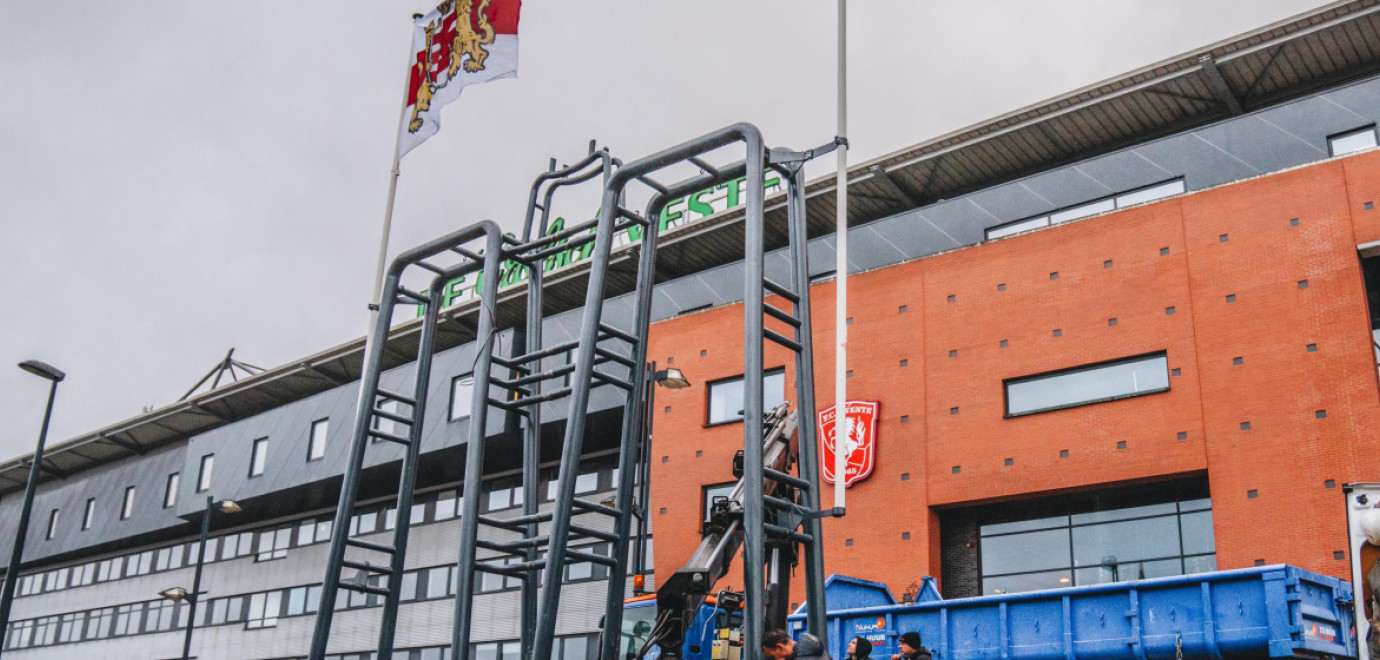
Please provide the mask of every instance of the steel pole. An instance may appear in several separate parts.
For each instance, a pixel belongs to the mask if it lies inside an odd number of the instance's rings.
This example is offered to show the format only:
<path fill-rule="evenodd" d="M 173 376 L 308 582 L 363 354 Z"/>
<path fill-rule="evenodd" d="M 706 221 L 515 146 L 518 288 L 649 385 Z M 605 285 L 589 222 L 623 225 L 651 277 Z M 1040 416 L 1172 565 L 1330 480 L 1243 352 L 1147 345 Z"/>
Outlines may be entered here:
<path fill-rule="evenodd" d="M 638 467 L 639 473 L 639 493 L 638 497 L 639 525 L 634 557 L 635 574 L 643 576 L 645 581 L 647 559 L 645 545 L 648 534 L 649 497 L 650 491 L 649 487 L 651 447 L 655 409 L 656 374 L 657 364 L 654 360 L 651 364 L 647 382 L 647 411 Z M 646 592 L 645 583 L 641 593 Z"/>
<path fill-rule="evenodd" d="M 184 636 L 182 659 L 189 660 L 197 607 L 200 599 L 200 587 L 204 562 L 206 545 L 208 538 L 214 498 L 208 495 L 202 522 L 198 551 L 197 561 L 195 566 L 193 586 L 189 600 L 190 604 L 188 619 Z"/>
<path fill-rule="evenodd" d="M 6 576 L 0 598 L 0 653 L 3 653 L 3 639 L 7 633 L 19 568 L 21 564 L 34 497 L 44 456 L 45 444 L 58 381 L 52 380 L 45 412 L 26 487 L 9 563 L 6 568 Z"/>
<path fill-rule="evenodd" d="M 840 434 L 846 430 L 847 324 L 847 156 L 848 144 L 846 140 L 847 131 L 846 36 L 846 0 L 838 0 L 837 105 L 837 135 L 842 140 L 837 150 L 836 195 L 836 320 L 835 390 L 834 493 L 834 508 L 845 508 L 845 474 L 847 457 L 841 450 Z"/>

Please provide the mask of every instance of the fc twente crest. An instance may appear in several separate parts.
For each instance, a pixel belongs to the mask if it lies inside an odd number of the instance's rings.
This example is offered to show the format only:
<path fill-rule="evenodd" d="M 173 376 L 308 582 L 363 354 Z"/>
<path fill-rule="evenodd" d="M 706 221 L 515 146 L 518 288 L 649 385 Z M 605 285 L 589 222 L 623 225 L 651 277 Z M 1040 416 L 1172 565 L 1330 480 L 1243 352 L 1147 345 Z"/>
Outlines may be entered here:
<path fill-rule="evenodd" d="M 438 7 L 440 17 L 425 27 L 426 46 L 418 53 L 413 67 L 409 101 L 414 107 L 408 130 L 415 133 L 424 125 L 420 114 L 430 109 L 432 97 L 462 69 L 470 74 L 484 71 L 489 52 L 484 46 L 494 43 L 495 33 L 487 13 L 491 0 L 447 0 Z"/>
<path fill-rule="evenodd" d="M 843 427 L 842 449 L 846 457 L 845 486 L 849 487 L 870 475 L 875 465 L 877 429 L 879 402 L 849 401 Z M 820 453 L 824 480 L 830 483 L 835 481 L 834 467 L 836 447 L 840 445 L 837 440 L 837 424 L 835 406 L 818 413 L 821 449 Z"/>

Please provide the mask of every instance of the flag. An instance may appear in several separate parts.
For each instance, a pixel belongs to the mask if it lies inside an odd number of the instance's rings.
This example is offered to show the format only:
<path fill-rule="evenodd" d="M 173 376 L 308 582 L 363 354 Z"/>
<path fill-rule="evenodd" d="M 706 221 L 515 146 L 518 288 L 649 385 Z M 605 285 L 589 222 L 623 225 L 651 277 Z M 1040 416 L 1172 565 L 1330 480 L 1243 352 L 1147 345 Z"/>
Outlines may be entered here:
<path fill-rule="evenodd" d="M 414 26 L 413 56 L 404 119 L 399 138 L 400 154 L 404 155 L 438 131 L 440 110 L 446 105 L 456 100 L 465 86 L 516 77 L 518 58 L 518 25 L 521 0 L 445 0 L 432 11 L 418 18 Z"/>

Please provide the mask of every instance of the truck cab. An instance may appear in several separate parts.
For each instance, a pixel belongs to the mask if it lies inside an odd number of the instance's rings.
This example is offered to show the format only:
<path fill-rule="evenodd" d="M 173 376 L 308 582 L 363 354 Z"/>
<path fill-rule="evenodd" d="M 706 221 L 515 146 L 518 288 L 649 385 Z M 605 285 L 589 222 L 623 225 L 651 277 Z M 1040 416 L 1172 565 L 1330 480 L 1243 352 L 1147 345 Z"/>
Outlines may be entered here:
<path fill-rule="evenodd" d="M 740 660 L 742 656 L 742 594 L 721 591 L 717 596 L 708 597 L 698 610 L 681 649 L 680 657 L 689 660 Z M 643 650 L 656 624 L 658 612 L 655 594 L 633 597 L 625 601 L 618 658 L 622 660 L 651 659 L 663 657 L 656 646 Z"/>

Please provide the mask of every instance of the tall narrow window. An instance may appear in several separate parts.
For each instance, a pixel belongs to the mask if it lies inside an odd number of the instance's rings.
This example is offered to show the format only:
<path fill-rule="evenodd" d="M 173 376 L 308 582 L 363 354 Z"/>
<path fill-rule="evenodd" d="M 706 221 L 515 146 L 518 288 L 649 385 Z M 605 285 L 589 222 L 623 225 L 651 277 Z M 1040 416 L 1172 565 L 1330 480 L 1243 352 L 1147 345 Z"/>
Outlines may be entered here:
<path fill-rule="evenodd" d="M 197 492 L 204 492 L 210 489 L 212 480 L 212 476 L 214 461 L 214 454 L 209 454 L 201 457 L 197 486 Z"/>
<path fill-rule="evenodd" d="M 50 540 L 54 538 L 56 532 L 59 513 L 59 509 L 51 509 L 50 517 L 46 531 L 45 540 Z"/>
<path fill-rule="evenodd" d="M 250 477 L 261 476 L 264 472 L 266 465 L 266 455 L 268 447 L 268 438 L 261 438 L 253 441 L 249 474 Z"/>
<path fill-rule="evenodd" d="M 465 374 L 452 379 L 451 388 L 450 409 L 448 419 L 452 421 L 469 417 L 471 413 L 474 383 L 473 374 Z"/>
<path fill-rule="evenodd" d="M 125 490 L 121 508 L 121 520 L 127 519 L 132 516 L 136 489 L 135 486 L 128 486 Z"/>
<path fill-rule="evenodd" d="M 325 453 L 328 430 L 328 419 L 322 419 L 313 422 L 310 427 L 310 431 L 308 455 L 308 461 L 318 460 L 324 457 Z"/>
<path fill-rule="evenodd" d="M 176 502 L 180 479 L 180 472 L 175 472 L 168 475 L 165 492 L 164 508 L 170 508 L 175 506 Z"/>
<path fill-rule="evenodd" d="M 83 520 L 81 529 L 84 531 L 90 529 L 92 526 L 94 518 L 95 506 L 96 501 L 94 497 L 87 500 L 83 517 Z"/>

